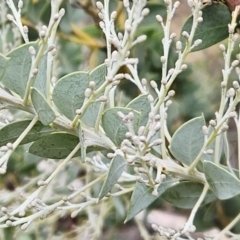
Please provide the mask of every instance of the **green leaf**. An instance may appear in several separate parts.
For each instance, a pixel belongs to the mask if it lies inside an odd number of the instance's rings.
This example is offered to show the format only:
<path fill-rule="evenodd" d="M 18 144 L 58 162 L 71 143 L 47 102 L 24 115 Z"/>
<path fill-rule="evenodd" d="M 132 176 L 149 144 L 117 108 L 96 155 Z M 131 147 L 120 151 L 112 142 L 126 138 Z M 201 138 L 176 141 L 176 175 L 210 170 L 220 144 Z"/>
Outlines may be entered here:
<path fill-rule="evenodd" d="M 134 99 L 125 107 L 130 108 L 131 108 L 136 110 L 141 113 L 140 121 L 139 126 L 146 126 L 148 119 L 149 112 L 151 111 L 151 107 L 149 102 L 147 98 L 147 95 L 143 94 L 145 95 L 141 95 Z"/>
<path fill-rule="evenodd" d="M 87 109 L 82 118 L 82 121 L 88 125 L 92 127 L 94 127 L 99 112 L 100 104 L 102 103 L 98 102 L 94 102 L 96 103 L 92 103 Z M 103 64 L 101 65 L 100 65 L 90 72 L 90 81 L 94 81 L 96 85 L 95 88 L 96 89 L 102 85 L 105 81 L 106 73 L 106 66 L 107 65 Z"/>
<path fill-rule="evenodd" d="M 55 104 L 62 114 L 63 114 L 67 117 L 72 120 L 76 114 L 76 110 L 80 108 L 81 108 L 85 98 L 84 93 L 89 83 L 89 74 L 85 72 L 76 72 L 65 76 L 58 81 L 53 91 L 53 100 Z"/>
<path fill-rule="evenodd" d="M 202 127 L 206 124 L 203 117 L 198 117 L 189 121 L 184 124 L 174 133 L 170 146 L 170 150 L 173 156 L 178 160 L 183 163 L 187 165 L 190 165 L 194 160 L 199 153 L 204 143 L 204 135 L 202 131 Z"/>
<path fill-rule="evenodd" d="M 102 85 L 105 81 L 107 79 L 105 79 L 107 71 L 106 65 L 104 64 L 102 64 L 98 66 L 90 72 L 90 80 L 95 82 L 96 85 L 95 88 L 96 89 Z"/>
<path fill-rule="evenodd" d="M 167 189 L 161 196 L 163 199 L 169 202 L 173 205 L 180 208 L 189 209 L 193 208 L 200 196 L 202 192 L 204 187 L 203 184 L 198 183 L 194 182 L 183 181 L 175 184 Z M 216 199 L 212 192 L 208 191 L 207 195 L 206 195 L 202 205 L 206 204 Z"/>
<path fill-rule="evenodd" d="M 8 60 L 4 55 L 0 54 L 0 82 L 2 78 L 8 62 Z"/>
<path fill-rule="evenodd" d="M 55 116 L 54 112 L 51 108 L 49 104 L 47 102 L 45 98 L 37 89 L 33 88 L 32 87 L 31 93 L 31 97 L 32 103 L 38 115 L 39 119 L 42 123 L 44 125 L 48 125 L 53 122 L 56 116 Z"/>
<path fill-rule="evenodd" d="M 209 161 L 204 161 L 203 165 L 203 169 L 207 180 L 209 184 L 211 189 L 216 196 L 218 198 L 222 200 L 227 199 L 228 199 L 237 195 L 240 194 L 240 181 L 234 176 L 225 169 L 224 168 Z"/>
<path fill-rule="evenodd" d="M 125 221 L 126 222 L 132 218 L 137 214 L 144 209 L 145 209 L 155 200 L 161 196 L 167 188 L 171 186 L 174 182 L 174 180 L 168 178 L 162 183 L 161 184 L 158 189 L 158 196 L 154 196 L 152 195 L 153 189 L 147 186 L 143 183 L 136 183 L 135 188 L 132 194 L 130 206 L 130 208 L 128 212 L 128 214 Z"/>
<path fill-rule="evenodd" d="M 125 169 L 126 169 L 127 162 L 119 155 L 118 155 L 113 158 L 109 169 L 107 177 L 106 177 L 99 195 L 99 199 L 103 198 L 112 188 L 115 185 Z"/>
<path fill-rule="evenodd" d="M 29 47 L 32 46 L 36 48 L 37 46 L 35 42 L 32 42 L 21 45 L 20 47 L 16 48 L 10 52 L 7 56 L 9 58 L 8 65 L 2 79 L 3 84 L 9 89 L 21 96 L 23 98 L 25 93 L 27 82 L 28 80 L 32 62 L 31 58 L 31 54 L 29 52 Z"/>
<path fill-rule="evenodd" d="M 79 138 L 76 136 L 66 133 L 53 133 L 34 142 L 29 148 L 29 153 L 46 158 L 59 159 L 63 159 L 67 157 L 76 146 L 79 142 Z M 75 155 L 75 157 L 80 155 L 80 149 Z"/>
<path fill-rule="evenodd" d="M 203 22 L 199 24 L 195 33 L 193 41 L 200 39 L 202 40 L 202 44 L 201 44 L 193 49 L 193 51 L 197 51 L 211 46 L 225 39 L 229 36 L 228 27 L 228 25 L 231 21 L 231 15 L 226 5 L 222 4 L 210 4 L 212 5 L 208 5 L 202 9 L 203 16 Z M 193 20 L 193 17 L 191 16 L 184 25 L 182 31 L 187 31 L 189 34 L 190 32 Z M 182 42 L 186 41 L 182 36 Z"/>
<path fill-rule="evenodd" d="M 22 133 L 31 122 L 31 120 L 22 120 L 24 121 L 20 121 L 11 123 L 0 129 L 0 146 L 4 146 L 8 143 L 13 143 Z M 20 144 L 25 144 L 31 142 L 32 142 L 41 138 L 47 136 L 53 132 L 52 128 L 48 126 L 44 126 L 41 122 L 37 122 L 22 141 Z"/>
<path fill-rule="evenodd" d="M 88 107 L 81 120 L 86 124 L 90 126 L 90 127 L 94 127 L 95 125 L 96 120 L 99 112 L 100 104 L 102 103 L 98 102 L 94 102 L 96 103 L 93 103 Z"/>
<path fill-rule="evenodd" d="M 35 79 L 33 85 L 39 92 L 45 96 L 46 96 L 46 92 L 47 86 L 46 88 L 47 70 L 47 54 L 45 54 L 42 58 L 39 64 L 38 69 L 38 74 L 37 74 Z"/>
<path fill-rule="evenodd" d="M 94 81 L 96 84 L 96 88 L 100 86 L 105 80 L 106 72 L 106 65 L 102 64 L 89 73 L 85 72 L 75 72 L 67 75 L 61 78 L 56 85 L 53 92 L 53 100 L 55 104 L 62 114 L 71 119 L 72 121 L 76 114 L 76 110 L 81 108 L 83 104 L 85 97 L 85 91 L 89 84 L 89 81 Z M 94 103 L 88 107 L 88 109 L 84 115 L 87 115 L 82 119 L 85 123 L 91 126 L 94 126 L 100 104 L 98 103 Z M 90 118 L 92 118 L 90 122 L 88 122 Z"/>
<path fill-rule="evenodd" d="M 103 113 L 102 122 L 103 128 L 107 135 L 118 147 L 125 138 L 125 133 L 129 131 L 123 120 L 118 116 L 118 112 L 120 111 L 125 115 L 126 115 L 130 112 L 134 112 L 134 117 L 133 124 L 135 131 L 138 129 L 139 125 L 139 120 L 140 114 L 137 112 L 131 109 L 117 107 L 119 108 L 112 108 L 107 110 Z"/>

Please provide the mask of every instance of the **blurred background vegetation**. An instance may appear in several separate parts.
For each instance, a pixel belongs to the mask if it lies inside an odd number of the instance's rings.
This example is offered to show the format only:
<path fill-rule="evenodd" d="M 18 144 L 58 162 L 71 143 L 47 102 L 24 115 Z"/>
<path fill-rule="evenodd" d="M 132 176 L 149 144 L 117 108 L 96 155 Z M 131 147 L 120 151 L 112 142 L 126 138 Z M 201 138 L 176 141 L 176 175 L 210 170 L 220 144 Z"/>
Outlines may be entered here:
<path fill-rule="evenodd" d="M 67 11 L 58 28 L 57 41 L 58 56 L 54 66 L 57 79 L 69 73 L 80 70 L 87 72 L 105 61 L 106 55 L 106 49 L 104 36 L 98 25 L 99 19 L 97 10 L 95 6 L 95 0 L 64 0 L 62 6 Z M 223 66 L 223 57 L 217 45 L 199 52 L 192 53 L 187 57 L 188 69 L 180 74 L 173 85 L 173 88 L 176 92 L 173 105 L 169 109 L 168 123 L 171 134 L 184 122 L 203 113 L 207 121 L 214 117 L 214 113 L 218 108 L 221 92 L 220 83 L 222 79 L 221 70 Z M 161 79 L 161 63 L 159 59 L 163 52 L 161 41 L 163 34 L 162 28 L 155 19 L 155 15 L 160 14 L 163 18 L 166 14 L 166 8 L 162 0 L 150 0 L 147 7 L 152 11 L 141 24 L 137 34 L 144 34 L 148 36 L 147 41 L 136 46 L 131 54 L 139 59 L 139 72 L 140 78 L 145 78 L 149 81 L 154 80 L 159 84 Z M 76 218 L 72 219 L 69 214 L 60 214 L 57 222 L 49 216 L 45 221 L 34 222 L 25 233 L 18 229 L 11 228 L 0 230 L 0 239 L 36 240 L 47 239 L 80 239 L 78 233 L 86 222 L 86 214 L 82 213 Z M 37 164 L 40 158 L 27 154 L 23 147 L 19 147 L 18 151 L 14 152 L 9 163 L 8 173 L 0 177 L 1 190 L 0 205 L 12 204 L 2 197 L 3 191 L 13 192 L 25 183 L 25 179 L 36 176 L 39 171 Z M 103 239 L 142 239 L 134 226 L 140 224 L 133 221 L 123 225 L 126 211 L 126 199 L 114 199 L 114 208 L 110 209 L 103 223 Z M 195 223 L 199 232 L 213 227 L 223 228 L 238 211 L 235 207 L 239 207 L 239 195 L 233 199 L 221 202 L 214 202 L 201 208 Z M 49 0 L 25 0 L 22 12 L 22 22 L 29 27 L 29 35 L 30 41 L 38 40 L 38 29 L 44 24 L 48 24 L 51 9 Z M 5 39 L 1 39 L 0 51 L 4 54 L 23 42 L 14 25 L 6 20 L 7 8 L 1 0 L 1 32 L 6 31 Z M 124 105 L 139 94 L 137 88 L 128 81 L 122 81 L 117 95 L 121 100 L 118 105 Z M 173 21 L 172 31 L 179 34 L 183 25 L 190 13 L 185 1 L 182 1 Z M 111 10 L 117 10 L 116 29 L 123 32 L 126 15 L 121 1 L 110 0 Z M 148 213 L 155 209 L 162 209 L 186 216 L 188 211 L 174 209 L 168 204 L 162 200 L 158 200 L 153 203 L 145 214 L 145 224 L 149 227 L 147 220 Z M 74 172 L 74 167 L 67 172 L 72 174 L 70 179 L 80 178 L 86 174 L 86 170 Z M 231 136 L 231 146 L 234 151 L 232 156 L 233 162 L 236 155 L 236 138 L 233 127 Z M 170 68 L 174 65 L 177 58 L 173 42 L 169 60 Z M 128 70 L 123 68 L 122 73 Z M 234 228 L 240 232 L 239 227 Z"/>

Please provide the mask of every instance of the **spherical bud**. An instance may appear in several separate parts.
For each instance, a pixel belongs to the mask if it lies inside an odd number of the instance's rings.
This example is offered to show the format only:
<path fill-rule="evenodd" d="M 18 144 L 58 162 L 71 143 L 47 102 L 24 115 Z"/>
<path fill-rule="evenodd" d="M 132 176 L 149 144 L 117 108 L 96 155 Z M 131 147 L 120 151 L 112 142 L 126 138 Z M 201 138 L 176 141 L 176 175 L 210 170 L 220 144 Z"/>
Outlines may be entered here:
<path fill-rule="evenodd" d="M 55 48 L 53 48 L 51 52 L 52 56 L 55 56 L 57 53 L 57 49 Z"/>
<path fill-rule="evenodd" d="M 147 36 L 146 35 L 142 35 L 138 37 L 137 40 L 138 43 L 145 41 L 147 38 Z"/>
<path fill-rule="evenodd" d="M 56 21 L 59 19 L 59 13 L 55 13 L 53 18 L 55 22 Z"/>
<path fill-rule="evenodd" d="M 171 99 L 170 101 L 169 99 L 166 103 L 166 107 L 169 107 L 172 103 Z"/>
<path fill-rule="evenodd" d="M 235 81 L 233 82 L 233 86 L 235 89 L 239 89 L 240 86 L 239 85 L 238 81 Z"/>
<path fill-rule="evenodd" d="M 158 88 L 157 83 L 153 80 L 151 81 L 150 82 L 151 87 L 152 85 L 152 88 Z"/>
<path fill-rule="evenodd" d="M 40 180 L 37 182 L 38 186 L 45 186 L 46 184 L 46 182 L 42 180 Z"/>
<path fill-rule="evenodd" d="M 93 90 L 94 89 L 96 84 L 95 83 L 94 81 L 90 81 L 89 84 L 89 88 Z"/>
<path fill-rule="evenodd" d="M 174 4 L 174 8 L 178 8 L 180 4 L 179 0 L 178 2 L 177 0 Z"/>
<path fill-rule="evenodd" d="M 115 156 L 113 153 L 108 153 L 107 156 L 110 160 L 111 159 Z"/>
<path fill-rule="evenodd" d="M 167 84 L 167 80 L 166 79 L 162 79 L 161 82 L 164 86 L 165 85 Z"/>
<path fill-rule="evenodd" d="M 127 139 L 124 139 L 122 142 L 122 146 L 124 146 L 124 145 L 128 147 L 132 147 L 132 146 L 131 142 Z"/>
<path fill-rule="evenodd" d="M 219 47 L 223 52 L 224 50 L 225 52 L 226 48 L 224 44 L 220 44 Z"/>
<path fill-rule="evenodd" d="M 68 197 L 67 196 L 63 196 L 62 199 L 65 203 L 66 202 L 68 201 Z"/>
<path fill-rule="evenodd" d="M 25 216 L 26 213 L 25 210 L 21 210 L 19 213 L 19 217 L 21 217 Z"/>
<path fill-rule="evenodd" d="M 6 145 L 8 149 L 13 149 L 13 144 L 11 143 L 7 143 Z"/>
<path fill-rule="evenodd" d="M 235 89 L 234 88 L 230 88 L 227 92 L 226 96 L 229 97 L 234 97 L 235 95 Z"/>
<path fill-rule="evenodd" d="M 224 132 L 228 130 L 229 128 L 229 127 L 225 122 L 221 128 L 221 131 Z"/>
<path fill-rule="evenodd" d="M 239 60 L 234 60 L 231 65 L 232 67 L 236 67 L 239 63 Z"/>
<path fill-rule="evenodd" d="M 76 109 L 76 111 L 75 111 L 77 115 L 81 115 L 82 113 L 81 109 Z"/>
<path fill-rule="evenodd" d="M 28 228 L 29 225 L 26 223 L 25 223 L 21 225 L 21 230 L 24 231 Z"/>
<path fill-rule="evenodd" d="M 65 15 L 65 9 L 63 8 L 61 8 L 59 12 L 59 16 L 62 17 Z"/>
<path fill-rule="evenodd" d="M 168 93 L 168 97 L 169 96 L 171 97 L 175 95 L 175 91 L 174 90 L 170 90 Z"/>
<path fill-rule="evenodd" d="M 7 214 L 8 213 L 8 209 L 6 207 L 2 207 L 1 210 L 3 214 Z"/>
<path fill-rule="evenodd" d="M 124 113 L 120 111 L 118 111 L 117 114 L 121 119 L 124 119 L 125 117 Z"/>
<path fill-rule="evenodd" d="M 133 136 L 131 132 L 126 132 L 125 136 L 128 138 L 132 138 Z"/>
<path fill-rule="evenodd" d="M 138 134 L 139 136 L 143 135 L 145 130 L 145 126 L 140 126 L 138 130 Z"/>
<path fill-rule="evenodd" d="M 141 16 L 145 17 L 146 16 L 149 14 L 150 10 L 148 8 L 144 8 L 141 13 Z"/>
<path fill-rule="evenodd" d="M 101 12 L 98 13 L 99 18 L 103 20 L 104 18 L 104 14 Z"/>
<path fill-rule="evenodd" d="M 192 233 L 196 231 L 196 227 L 193 225 L 191 225 L 188 229 L 189 232 Z"/>
<path fill-rule="evenodd" d="M 181 69 L 183 71 L 187 69 L 187 64 L 182 64 Z"/>
<path fill-rule="evenodd" d="M 45 30 L 41 30 L 39 33 L 40 38 L 45 38 L 46 35 L 46 31 Z"/>
<path fill-rule="evenodd" d="M 122 40 L 123 38 L 123 34 L 120 32 L 118 32 L 118 36 L 119 40 Z"/>
<path fill-rule="evenodd" d="M 41 30 L 42 30 L 46 32 L 47 30 L 47 26 L 46 25 L 42 25 Z"/>
<path fill-rule="evenodd" d="M 115 11 L 114 10 L 111 14 L 111 19 L 115 20 L 117 16 L 117 12 Z"/>
<path fill-rule="evenodd" d="M 11 14 L 7 14 L 7 18 L 9 21 L 13 21 L 14 19 L 14 18 Z"/>
<path fill-rule="evenodd" d="M 77 216 L 79 212 L 79 210 L 77 210 L 71 213 L 71 218 L 73 218 L 77 217 Z"/>
<path fill-rule="evenodd" d="M 100 10 L 102 10 L 104 8 L 103 4 L 99 1 L 96 2 L 96 7 Z"/>
<path fill-rule="evenodd" d="M 182 48 L 182 42 L 181 41 L 177 41 L 176 44 L 176 48 L 177 50 L 181 50 Z"/>
<path fill-rule="evenodd" d="M 160 130 L 161 126 L 161 123 L 159 122 L 157 122 L 154 127 L 154 131 L 156 132 Z"/>
<path fill-rule="evenodd" d="M 182 34 L 182 36 L 186 38 L 187 40 L 189 37 L 189 33 L 185 31 L 183 31 Z"/>
<path fill-rule="evenodd" d="M 200 46 L 198 45 L 202 44 L 202 40 L 201 39 L 197 39 L 194 43 L 195 46 Z"/>
<path fill-rule="evenodd" d="M 0 149 L 1 152 L 6 152 L 10 149 L 6 146 L 2 146 Z"/>
<path fill-rule="evenodd" d="M 154 103 L 154 99 L 153 96 L 149 94 L 147 97 L 148 102 L 152 103 L 153 101 Z"/>
<path fill-rule="evenodd" d="M 151 146 L 157 146 L 162 144 L 162 139 L 157 139 L 153 141 L 150 145 Z"/>
<path fill-rule="evenodd" d="M 206 154 L 211 155 L 215 152 L 211 149 L 207 149 L 206 152 Z"/>
<path fill-rule="evenodd" d="M 217 125 L 216 121 L 212 119 L 212 120 L 209 121 L 209 124 L 213 127 L 215 127 Z"/>
<path fill-rule="evenodd" d="M 36 55 L 36 51 L 34 47 L 32 46 L 30 46 L 29 49 L 29 53 L 32 55 Z"/>
<path fill-rule="evenodd" d="M 93 91 L 89 88 L 88 87 L 85 91 L 84 96 L 85 94 L 85 98 L 89 98 L 91 96 L 92 92 Z"/>
<path fill-rule="evenodd" d="M 103 29 L 105 28 L 105 23 L 102 21 L 100 21 L 99 24 L 100 28 Z"/>
<path fill-rule="evenodd" d="M 154 117 L 154 120 L 157 121 L 155 122 L 160 121 L 161 117 L 161 115 L 160 114 L 156 114 Z"/>
<path fill-rule="evenodd" d="M 233 111 L 229 113 L 229 118 L 233 118 L 237 117 L 237 113 L 234 111 Z"/>
<path fill-rule="evenodd" d="M 18 2 L 18 8 L 21 9 L 23 8 L 23 2 L 24 1 L 20 0 Z"/>
<path fill-rule="evenodd" d="M 159 22 L 163 22 L 163 17 L 162 19 L 161 15 L 156 15 L 156 20 Z"/>
<path fill-rule="evenodd" d="M 112 52 L 112 60 L 115 61 L 118 59 L 119 54 L 116 50 Z"/>
<path fill-rule="evenodd" d="M 176 33 L 171 33 L 170 38 L 170 39 L 174 39 L 176 37 Z"/>
<path fill-rule="evenodd" d="M 166 57 L 165 56 L 161 56 L 160 59 L 161 62 L 164 63 L 166 62 Z"/>
<path fill-rule="evenodd" d="M 131 32 L 132 28 L 129 22 L 127 21 L 126 20 L 125 27 L 125 28 L 127 32 Z"/>
<path fill-rule="evenodd" d="M 33 76 L 34 75 L 37 75 L 38 73 L 38 69 L 36 68 L 35 67 L 32 71 Z"/>
<path fill-rule="evenodd" d="M 208 130 L 207 126 L 203 126 L 202 129 L 202 130 L 204 134 L 204 135 L 208 135 Z"/>
<path fill-rule="evenodd" d="M 25 24 L 23 27 L 23 31 L 26 35 L 28 32 L 29 31 L 27 26 Z"/>
<path fill-rule="evenodd" d="M 223 81 L 221 83 L 221 87 L 224 88 L 226 88 L 227 84 Z"/>
<path fill-rule="evenodd" d="M 125 8 L 128 8 L 130 4 L 129 1 L 130 0 L 123 0 L 123 4 Z"/>
<path fill-rule="evenodd" d="M 107 96 L 100 96 L 97 100 L 100 102 L 106 102 L 108 100 Z"/>
<path fill-rule="evenodd" d="M 147 85 L 147 80 L 144 78 L 142 78 L 141 81 L 142 85 L 145 86 Z"/>
<path fill-rule="evenodd" d="M 12 221 L 8 220 L 6 221 L 6 225 L 10 227 L 11 226 L 13 225 Z"/>
<path fill-rule="evenodd" d="M 145 142 L 146 141 L 146 137 L 144 136 L 140 136 L 139 139 L 141 142 Z"/>
<path fill-rule="evenodd" d="M 201 17 L 200 16 L 197 20 L 198 24 L 199 23 L 203 22 L 203 18 Z"/>
<path fill-rule="evenodd" d="M 134 118 L 134 114 L 131 110 L 128 114 L 129 120 L 133 120 Z"/>

